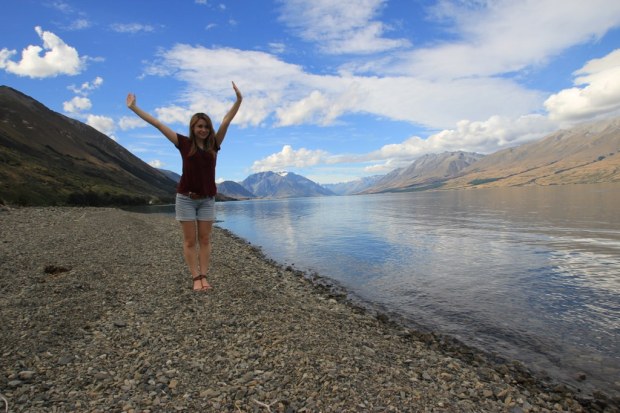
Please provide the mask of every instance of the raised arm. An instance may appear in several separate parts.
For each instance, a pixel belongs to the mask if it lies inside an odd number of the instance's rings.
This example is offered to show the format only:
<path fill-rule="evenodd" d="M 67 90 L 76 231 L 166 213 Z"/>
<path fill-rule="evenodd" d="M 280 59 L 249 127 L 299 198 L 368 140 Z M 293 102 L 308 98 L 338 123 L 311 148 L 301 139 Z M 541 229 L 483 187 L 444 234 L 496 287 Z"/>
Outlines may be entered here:
<path fill-rule="evenodd" d="M 175 146 L 178 145 L 178 140 L 176 132 L 175 132 L 167 126 L 151 115 L 138 107 L 136 103 L 136 96 L 130 92 L 127 97 L 126 103 L 128 108 L 145 121 L 150 124 L 156 128 L 168 139 L 172 142 Z"/>
<path fill-rule="evenodd" d="M 225 137 L 228 128 L 231 122 L 237 113 L 243 99 L 241 93 L 233 81 L 232 85 L 236 95 L 236 101 L 224 117 L 219 127 L 215 137 L 218 146 L 221 145 Z"/>

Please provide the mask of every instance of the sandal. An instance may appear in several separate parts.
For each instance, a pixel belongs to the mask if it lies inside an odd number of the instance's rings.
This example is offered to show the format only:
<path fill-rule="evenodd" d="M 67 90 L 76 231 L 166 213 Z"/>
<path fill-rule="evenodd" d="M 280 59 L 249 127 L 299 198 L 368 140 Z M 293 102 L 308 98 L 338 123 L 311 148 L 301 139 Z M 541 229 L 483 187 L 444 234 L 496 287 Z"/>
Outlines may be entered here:
<path fill-rule="evenodd" d="M 206 275 L 199 275 L 195 277 L 191 277 L 194 282 L 203 280 L 204 278 L 206 285 L 207 286 L 202 286 L 202 282 L 201 284 L 201 288 L 199 289 L 194 289 L 192 286 L 192 290 L 195 291 L 207 291 L 211 289 L 212 288 L 210 284 L 206 281 Z"/>

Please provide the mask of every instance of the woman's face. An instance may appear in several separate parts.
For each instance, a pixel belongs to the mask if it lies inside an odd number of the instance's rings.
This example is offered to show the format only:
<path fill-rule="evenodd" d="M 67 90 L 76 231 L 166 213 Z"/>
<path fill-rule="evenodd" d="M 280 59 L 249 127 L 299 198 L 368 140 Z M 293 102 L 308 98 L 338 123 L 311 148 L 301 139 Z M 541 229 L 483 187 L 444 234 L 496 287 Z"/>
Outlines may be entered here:
<path fill-rule="evenodd" d="M 195 124 L 193 128 L 194 135 L 199 139 L 203 140 L 207 138 L 210 132 L 209 127 L 207 121 L 203 119 L 199 119 Z"/>

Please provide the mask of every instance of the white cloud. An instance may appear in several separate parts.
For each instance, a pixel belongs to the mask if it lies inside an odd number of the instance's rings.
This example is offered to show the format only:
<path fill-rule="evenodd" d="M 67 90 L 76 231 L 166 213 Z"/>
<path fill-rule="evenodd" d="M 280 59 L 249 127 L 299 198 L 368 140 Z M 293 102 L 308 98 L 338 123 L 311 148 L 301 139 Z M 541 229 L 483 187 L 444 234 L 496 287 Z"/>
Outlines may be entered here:
<path fill-rule="evenodd" d="M 306 97 L 285 107 L 278 108 L 276 111 L 280 126 L 286 126 L 304 123 L 311 123 L 312 118 L 316 118 L 319 123 L 328 123 L 320 121 L 325 118 L 325 109 L 329 106 L 329 101 L 324 94 L 316 90 L 314 90 Z"/>
<path fill-rule="evenodd" d="M 324 162 L 324 160 L 330 155 L 326 152 L 321 150 L 310 150 L 303 148 L 295 150 L 289 145 L 285 145 L 281 152 L 273 154 L 259 161 L 255 161 L 252 167 L 252 171 L 257 172 L 271 171 L 284 169 L 290 167 L 295 167 L 299 168 L 317 165 Z"/>
<path fill-rule="evenodd" d="M 49 2 L 48 6 L 56 9 L 63 13 L 68 14 L 73 12 L 73 10 L 71 6 L 65 2 L 63 1 L 54 1 L 50 3 Z"/>
<path fill-rule="evenodd" d="M 77 114 L 84 111 L 92 109 L 92 104 L 89 98 L 76 96 L 72 99 L 63 103 L 63 109 L 66 113 L 73 114 Z"/>
<path fill-rule="evenodd" d="M 546 64 L 548 60 L 570 47 L 600 38 L 608 31 L 619 26 L 620 18 L 620 3 L 614 0 L 572 1 L 548 0 L 464 2 L 463 1 L 439 1 L 443 22 L 450 31 L 452 40 L 421 49 L 411 50 L 397 55 L 392 59 L 370 66 L 375 70 L 388 73 L 436 79 L 489 76 L 515 72 L 526 68 Z M 369 66 L 359 68 L 367 71 Z"/>
<path fill-rule="evenodd" d="M 69 25 L 68 30 L 82 30 L 91 27 L 91 22 L 85 19 L 78 19 L 74 21 Z"/>
<path fill-rule="evenodd" d="M 557 124 L 540 115 L 527 115 L 514 119 L 497 116 L 493 116 L 485 121 L 473 121 L 463 120 L 458 122 L 455 129 L 447 129 L 434 134 L 425 139 L 418 137 L 412 137 L 399 144 L 386 145 L 376 152 L 370 154 L 368 158 L 377 159 L 404 159 L 410 162 L 423 154 L 462 150 L 470 152 L 489 153 L 508 147 L 513 146 L 537 139 L 557 129 Z"/>
<path fill-rule="evenodd" d="M 152 32 L 156 29 L 153 26 L 139 23 L 115 23 L 110 26 L 113 31 L 121 33 L 130 33 L 134 34 L 140 32 Z"/>
<path fill-rule="evenodd" d="M 91 82 L 84 82 L 79 86 L 71 85 L 67 88 L 77 94 L 85 96 L 91 92 L 99 88 L 103 83 L 103 78 L 97 77 Z"/>
<path fill-rule="evenodd" d="M 303 148 L 295 150 L 289 145 L 284 146 L 281 152 L 275 153 L 255 162 L 252 167 L 253 172 L 298 168 L 323 165 L 370 164 L 362 167 L 365 173 L 385 173 L 398 167 L 407 165 L 417 158 L 425 154 L 460 150 L 470 152 L 489 153 L 537 139 L 557 129 L 557 124 L 541 115 L 528 115 L 513 119 L 504 117 L 494 116 L 485 121 L 459 121 L 455 129 L 443 130 L 424 139 L 415 135 L 400 143 L 389 144 L 369 153 L 336 155 L 320 150 L 310 150 Z"/>
<path fill-rule="evenodd" d="M 151 160 L 153 161 L 148 162 L 149 165 L 155 168 L 161 168 L 166 165 L 160 160 Z"/>
<path fill-rule="evenodd" d="M 9 59 L 16 54 L 16 50 L 9 50 L 5 48 L 0 51 L 0 68 L 17 75 L 38 78 L 54 77 L 60 75 L 76 75 L 80 73 L 84 67 L 84 59 L 80 57 L 76 49 L 68 45 L 61 39 L 52 32 L 44 31 L 38 26 L 34 29 L 43 41 L 43 47 L 39 46 L 31 45 L 27 47 L 22 51 L 21 60 L 17 62 Z M 41 55 L 45 50 L 45 54 Z"/>
<path fill-rule="evenodd" d="M 136 116 L 122 116 L 118 123 L 121 130 L 126 130 L 149 126 L 148 125 L 148 124 L 140 118 Z"/>
<path fill-rule="evenodd" d="M 276 126 L 307 124 L 329 125 L 345 114 L 355 113 L 374 114 L 390 119 L 422 124 L 434 128 L 448 128 L 464 117 L 471 119 L 484 119 L 496 114 L 512 117 L 540 109 L 544 98 L 541 93 L 524 89 L 511 80 L 498 78 L 480 79 L 458 79 L 450 81 L 437 82 L 409 77 L 386 77 L 339 75 L 316 75 L 306 72 L 299 66 L 285 62 L 268 53 L 230 49 L 211 49 L 186 45 L 178 45 L 160 55 L 162 59 L 147 68 L 146 73 L 161 76 L 173 75 L 186 84 L 185 91 L 179 104 L 159 109 L 167 121 L 186 123 L 193 112 L 206 111 L 218 123 L 230 106 L 233 95 L 229 82 L 234 79 L 244 95 L 244 103 L 235 120 L 237 124 L 261 125 L 275 115 Z"/>
<path fill-rule="evenodd" d="M 375 19 L 386 0 L 342 0 L 338 1 L 326 0 L 307 1 L 303 0 L 288 0 L 282 2 L 280 19 L 307 41 L 315 42 L 323 52 L 334 54 L 344 54 L 348 53 L 363 54 L 380 52 L 410 46 L 409 40 L 404 39 L 393 39 L 384 37 L 384 33 L 390 29 L 383 23 Z"/>
<path fill-rule="evenodd" d="M 189 124 L 190 117 L 196 112 L 199 110 L 193 112 L 189 109 L 178 106 L 168 106 L 170 107 L 158 108 L 155 110 L 157 118 L 165 123 L 174 123 Z"/>
<path fill-rule="evenodd" d="M 588 118 L 594 118 L 600 115 L 606 115 L 620 111 L 620 48 L 602 58 L 589 61 L 585 66 L 573 73 L 578 76 L 574 81 L 575 87 L 563 90 L 550 96 L 544 103 L 551 119 L 568 122 L 581 121 Z"/>
<path fill-rule="evenodd" d="M 272 42 L 268 44 L 271 53 L 276 54 L 280 54 L 284 53 L 287 49 L 285 44 L 284 43 L 276 42 Z"/>
<path fill-rule="evenodd" d="M 105 135 L 107 135 L 113 139 L 115 139 L 113 134 L 116 129 L 116 125 L 113 119 L 109 117 L 98 115 L 89 114 L 86 119 L 86 123 Z"/>

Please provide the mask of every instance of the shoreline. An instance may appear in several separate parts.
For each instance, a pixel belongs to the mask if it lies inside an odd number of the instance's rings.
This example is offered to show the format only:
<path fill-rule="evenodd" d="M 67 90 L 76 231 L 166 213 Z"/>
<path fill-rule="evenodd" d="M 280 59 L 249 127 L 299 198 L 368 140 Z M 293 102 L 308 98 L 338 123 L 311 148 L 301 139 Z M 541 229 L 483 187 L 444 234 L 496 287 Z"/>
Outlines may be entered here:
<path fill-rule="evenodd" d="M 194 292 L 182 257 L 181 233 L 173 217 L 129 212 L 111 208 L 46 207 L 0 210 L 2 257 L 0 277 L 0 309 L 4 323 L 0 347 L 1 357 L 0 392 L 9 402 L 9 411 L 154 411 L 280 411 L 284 412 L 405 411 L 485 412 L 620 411 L 617 400 L 611 400 L 603 394 L 579 395 L 567 386 L 543 382 L 517 363 L 501 363 L 453 339 L 408 328 L 380 312 L 376 314 L 348 299 L 346 292 L 316 275 L 310 276 L 269 259 L 258 248 L 225 229 L 215 226 L 210 281 L 215 289 L 207 293 Z"/>

